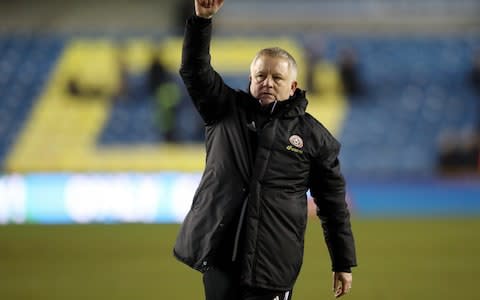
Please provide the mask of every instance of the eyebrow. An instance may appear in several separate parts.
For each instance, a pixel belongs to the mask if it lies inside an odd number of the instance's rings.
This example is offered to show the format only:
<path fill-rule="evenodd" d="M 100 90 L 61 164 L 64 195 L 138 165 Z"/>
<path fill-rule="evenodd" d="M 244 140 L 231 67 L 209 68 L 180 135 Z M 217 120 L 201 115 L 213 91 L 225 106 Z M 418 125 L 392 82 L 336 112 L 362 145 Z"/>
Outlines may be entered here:
<path fill-rule="evenodd" d="M 284 77 L 284 75 L 280 73 L 273 73 L 272 76 L 275 77 Z M 262 75 L 266 73 L 267 72 L 262 71 L 258 71 L 253 74 L 258 75 Z"/>

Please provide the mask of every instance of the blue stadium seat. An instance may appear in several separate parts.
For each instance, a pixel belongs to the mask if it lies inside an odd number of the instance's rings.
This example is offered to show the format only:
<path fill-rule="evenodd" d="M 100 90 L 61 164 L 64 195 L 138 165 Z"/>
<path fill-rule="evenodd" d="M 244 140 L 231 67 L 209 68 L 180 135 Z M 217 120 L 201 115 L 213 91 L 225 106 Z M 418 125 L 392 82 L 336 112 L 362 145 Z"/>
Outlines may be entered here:
<path fill-rule="evenodd" d="M 0 134 L 0 171 L 2 170 L 5 158 L 21 129 L 41 89 L 44 85 L 51 69 L 60 53 L 63 46 L 63 40 L 56 37 L 44 36 L 37 36 L 30 34 L 2 34 L 0 38 Z M 47 49 L 38 53 L 39 49 Z"/>
<path fill-rule="evenodd" d="M 346 47 L 356 49 L 360 63 L 360 73 L 367 88 L 367 93 L 361 97 L 362 103 L 353 101 L 339 137 L 343 146 L 341 155 L 344 169 L 347 173 L 408 173 L 412 172 L 423 173 L 434 172 L 438 139 L 447 130 L 461 130 L 475 127 L 480 101 L 466 80 L 466 75 L 471 65 L 473 53 L 480 48 L 480 36 L 467 33 L 461 36 L 424 36 L 410 37 L 403 35 L 393 36 L 328 36 L 304 41 L 312 51 L 321 53 L 323 58 L 332 62 L 337 61 L 339 51 Z M 7 155 L 41 90 L 45 85 L 53 65 L 60 55 L 67 36 L 44 34 L 17 34 L 1 33 L 0 38 L 0 150 L 0 171 Z M 108 145 L 157 143 L 165 141 L 155 115 L 155 102 L 147 95 L 144 74 L 129 78 L 129 96 L 114 102 L 109 118 L 98 140 L 99 145 Z M 186 92 L 182 89 L 182 99 L 176 111 L 177 134 L 180 141 L 201 141 L 203 136 L 202 120 L 191 104 Z M 234 88 L 246 88 L 247 82 L 245 76 L 227 76 L 224 80 Z M 183 89 L 179 78 L 175 73 L 174 78 Z"/>
<path fill-rule="evenodd" d="M 460 130 L 466 127 L 473 127 L 476 119 L 477 107 L 476 100 L 466 80 L 466 75 L 469 69 L 473 53 L 480 41 L 479 37 L 375 37 L 331 38 L 328 42 L 327 59 L 334 61 L 339 50 L 346 45 L 356 50 L 361 64 L 361 75 L 368 88 L 366 99 L 368 103 L 360 105 L 352 104 L 340 137 L 343 145 L 342 156 L 344 162 L 343 166 L 347 173 L 363 173 L 384 171 L 390 173 L 414 172 L 418 173 L 433 172 L 435 168 L 438 137 L 447 129 Z"/>

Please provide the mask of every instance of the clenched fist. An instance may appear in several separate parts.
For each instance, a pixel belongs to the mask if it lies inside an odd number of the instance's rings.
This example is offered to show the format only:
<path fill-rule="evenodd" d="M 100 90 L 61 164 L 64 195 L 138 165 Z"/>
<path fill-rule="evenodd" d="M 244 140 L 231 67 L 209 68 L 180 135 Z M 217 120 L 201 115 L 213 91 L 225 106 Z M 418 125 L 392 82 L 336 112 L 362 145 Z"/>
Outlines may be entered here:
<path fill-rule="evenodd" d="M 224 2 L 224 0 L 195 0 L 195 12 L 197 16 L 204 18 L 212 18 L 214 14 L 216 14 L 219 9 L 220 9 Z"/>

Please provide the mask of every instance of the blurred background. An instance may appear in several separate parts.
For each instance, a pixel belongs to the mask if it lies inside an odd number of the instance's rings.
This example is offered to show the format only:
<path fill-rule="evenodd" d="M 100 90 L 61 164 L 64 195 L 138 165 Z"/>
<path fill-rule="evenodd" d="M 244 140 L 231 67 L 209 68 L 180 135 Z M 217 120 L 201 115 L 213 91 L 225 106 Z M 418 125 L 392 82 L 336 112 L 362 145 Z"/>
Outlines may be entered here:
<path fill-rule="evenodd" d="M 173 259 L 172 248 L 178 227 L 189 208 L 204 165 L 203 126 L 178 75 L 184 21 L 193 12 L 193 0 L 84 1 L 72 0 L 59 1 L 1 0 L 0 5 L 0 299 L 202 299 L 201 275 Z M 358 251 L 359 266 L 355 271 L 352 299 L 478 299 L 474 287 L 480 275 L 480 1 L 476 0 L 261 0 L 227 1 L 215 20 L 211 62 L 232 88 L 246 89 L 250 61 L 259 49 L 274 45 L 287 49 L 299 62 L 299 86 L 307 91 L 308 111 L 322 122 L 342 143 L 341 162 L 348 185 L 348 199 Z M 331 298 L 329 261 L 318 219 L 311 217 L 307 231 L 304 267 L 293 294 L 296 299 Z"/>

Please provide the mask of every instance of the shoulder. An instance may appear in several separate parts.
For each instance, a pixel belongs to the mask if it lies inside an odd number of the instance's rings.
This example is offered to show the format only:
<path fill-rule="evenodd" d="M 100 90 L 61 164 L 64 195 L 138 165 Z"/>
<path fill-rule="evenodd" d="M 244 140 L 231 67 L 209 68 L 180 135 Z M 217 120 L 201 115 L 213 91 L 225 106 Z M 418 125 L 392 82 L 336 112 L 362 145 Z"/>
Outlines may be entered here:
<path fill-rule="evenodd" d="M 330 131 L 318 120 L 307 112 L 303 117 L 303 118 L 309 129 L 311 138 L 314 139 L 319 146 L 331 149 L 340 149 L 340 144 Z"/>
<path fill-rule="evenodd" d="M 330 138 L 334 138 L 333 136 L 327 128 L 318 120 L 310 114 L 306 112 L 304 116 L 305 121 L 308 125 L 314 134 L 319 134 L 324 135 Z"/>

